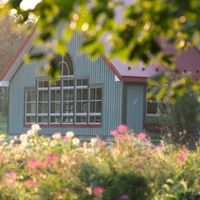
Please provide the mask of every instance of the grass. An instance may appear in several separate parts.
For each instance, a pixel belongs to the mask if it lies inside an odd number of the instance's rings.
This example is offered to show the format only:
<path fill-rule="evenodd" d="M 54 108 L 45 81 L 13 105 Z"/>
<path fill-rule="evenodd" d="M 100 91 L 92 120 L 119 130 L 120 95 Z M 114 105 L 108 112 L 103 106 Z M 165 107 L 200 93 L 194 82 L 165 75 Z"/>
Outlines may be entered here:
<path fill-rule="evenodd" d="M 5 114 L 0 113 L 0 134 L 7 134 L 7 116 L 3 115 Z"/>

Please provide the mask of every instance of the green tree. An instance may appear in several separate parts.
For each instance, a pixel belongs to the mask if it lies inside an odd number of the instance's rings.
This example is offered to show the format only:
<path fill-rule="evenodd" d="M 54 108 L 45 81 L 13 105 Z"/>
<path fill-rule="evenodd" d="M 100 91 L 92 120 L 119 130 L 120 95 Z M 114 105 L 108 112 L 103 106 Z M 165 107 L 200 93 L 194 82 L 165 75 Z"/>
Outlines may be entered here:
<path fill-rule="evenodd" d="M 83 44 L 93 57 L 99 53 L 104 52 L 104 44 L 100 42 L 100 38 L 106 33 L 109 33 L 109 37 L 107 37 L 112 45 L 112 49 L 110 55 L 115 56 L 119 56 L 124 60 L 129 61 L 133 63 L 139 59 L 143 60 L 145 62 L 151 60 L 154 56 L 158 56 L 160 49 L 156 41 L 156 37 L 167 37 L 170 42 L 174 41 L 177 45 L 177 48 L 181 49 L 190 46 L 199 40 L 200 20 L 200 5 L 198 0 L 187 0 L 183 1 L 177 0 L 172 1 L 164 0 L 156 0 L 152 1 L 146 0 L 123 0 L 119 1 L 113 0 L 92 0 L 88 1 L 82 0 L 59 0 L 55 1 L 47 0 L 42 1 L 30 9 L 20 0 L 11 0 L 1 9 L 1 13 L 9 12 L 13 8 L 17 10 L 18 13 L 24 17 L 20 19 L 23 24 L 32 14 L 39 18 L 36 24 L 37 28 L 40 30 L 39 39 L 45 42 L 47 40 L 56 33 L 56 27 L 55 25 L 62 21 L 68 21 L 69 25 L 64 33 L 62 39 L 67 40 L 71 37 L 71 30 L 75 29 L 79 31 L 88 31 Z M 159 56 L 164 61 L 168 62 L 171 60 L 161 53 Z M 63 40 L 60 40 L 56 45 L 61 46 Z M 62 53 L 58 47 L 57 49 L 58 53 Z"/>

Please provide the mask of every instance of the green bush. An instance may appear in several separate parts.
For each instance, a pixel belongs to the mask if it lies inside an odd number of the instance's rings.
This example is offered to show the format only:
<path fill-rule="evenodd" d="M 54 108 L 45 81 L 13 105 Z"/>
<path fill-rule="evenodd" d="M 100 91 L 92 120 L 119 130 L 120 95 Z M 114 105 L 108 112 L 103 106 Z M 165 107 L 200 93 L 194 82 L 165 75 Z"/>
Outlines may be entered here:
<path fill-rule="evenodd" d="M 8 88 L 4 87 L 0 87 L 0 112 L 5 115 L 9 114 L 8 113 Z"/>
<path fill-rule="evenodd" d="M 194 147 L 197 140 L 199 136 L 200 125 L 199 120 L 197 120 L 200 113 L 200 104 L 197 99 L 199 94 L 191 89 L 187 89 L 182 95 L 176 97 L 176 101 L 173 103 L 169 102 L 165 103 L 159 103 L 158 110 L 159 114 L 158 121 L 162 128 L 161 130 L 164 135 L 170 133 L 172 134 L 171 139 L 174 143 L 184 144 L 189 146 Z M 172 79 L 168 86 L 170 88 L 174 83 Z M 186 77 L 190 75 L 185 75 Z"/>
<path fill-rule="evenodd" d="M 197 147 L 197 151 L 188 151 L 186 147 L 178 148 L 172 145 L 166 145 L 162 140 L 160 146 L 153 146 L 145 133 L 141 133 L 136 136 L 124 125 L 120 125 L 117 130 L 112 130 L 111 133 L 115 137 L 115 141 L 108 146 L 105 141 L 100 140 L 100 138 L 92 138 L 90 142 L 80 143 L 79 139 L 74 137 L 73 132 L 68 132 L 63 136 L 59 133 L 54 133 L 51 138 L 38 135 L 39 126 L 34 124 L 27 134 L 22 134 L 19 138 L 15 137 L 8 141 L 3 142 L 4 138 L 0 136 L 1 143 L 0 150 L 0 199 L 5 200 L 56 200 L 60 199 L 67 200 L 169 200 L 176 199 L 185 200 L 198 199 L 200 192 L 200 181 L 199 177 L 200 167 L 200 158 L 199 153 L 200 147 Z"/>

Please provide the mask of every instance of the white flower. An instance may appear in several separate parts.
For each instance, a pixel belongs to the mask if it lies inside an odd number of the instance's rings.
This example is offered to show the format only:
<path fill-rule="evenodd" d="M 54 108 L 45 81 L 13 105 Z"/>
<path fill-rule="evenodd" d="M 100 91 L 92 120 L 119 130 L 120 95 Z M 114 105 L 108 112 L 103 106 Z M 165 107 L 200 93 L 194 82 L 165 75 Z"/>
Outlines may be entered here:
<path fill-rule="evenodd" d="M 67 132 L 66 133 L 67 139 L 70 139 L 74 137 L 74 135 L 73 131 L 69 131 Z"/>
<path fill-rule="evenodd" d="M 37 124 L 32 124 L 31 129 L 32 131 L 37 132 L 41 129 L 39 125 Z"/>
<path fill-rule="evenodd" d="M 90 142 L 92 147 L 94 147 L 94 146 L 97 142 L 97 138 L 91 138 Z"/>
<path fill-rule="evenodd" d="M 21 134 L 20 137 L 20 141 L 23 142 L 23 141 L 26 142 L 28 138 L 27 134 Z"/>
<path fill-rule="evenodd" d="M 52 136 L 53 139 L 58 139 L 62 138 L 62 136 L 60 132 L 55 132 Z"/>
<path fill-rule="evenodd" d="M 30 136 L 34 136 L 35 135 L 35 131 L 34 131 L 31 129 L 27 131 L 27 135 Z"/>
<path fill-rule="evenodd" d="M 73 145 L 79 146 L 78 145 L 80 144 L 80 140 L 78 138 L 74 138 L 72 141 Z"/>

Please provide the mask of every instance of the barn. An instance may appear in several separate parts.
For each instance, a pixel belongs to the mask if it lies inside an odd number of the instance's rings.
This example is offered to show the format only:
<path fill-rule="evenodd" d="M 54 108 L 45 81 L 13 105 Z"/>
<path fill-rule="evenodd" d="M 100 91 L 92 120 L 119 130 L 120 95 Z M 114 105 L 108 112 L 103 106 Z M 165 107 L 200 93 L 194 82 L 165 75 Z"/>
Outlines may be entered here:
<path fill-rule="evenodd" d="M 40 47 L 33 47 L 32 43 L 35 37 L 37 31 L 33 28 L 29 34 L 25 39 L 6 67 L 2 71 L 0 75 L 0 82 L 1 86 L 9 86 L 9 102 L 8 125 L 8 134 L 13 135 L 20 134 L 26 132 L 33 123 L 39 123 L 42 129 L 40 134 L 50 135 L 56 132 L 60 132 L 64 134 L 68 131 L 73 131 L 78 136 L 93 136 L 97 135 L 104 136 L 109 136 L 110 129 L 116 129 L 119 124 L 125 124 L 132 129 L 136 133 L 146 130 L 144 124 L 146 116 L 154 114 L 146 99 L 147 83 L 148 78 L 158 73 L 166 71 L 163 65 L 156 65 L 152 64 L 146 67 L 142 63 L 138 63 L 134 68 L 128 63 L 123 63 L 117 58 L 109 60 L 106 54 L 100 56 L 95 60 L 91 60 L 86 53 L 80 53 L 79 49 L 84 35 L 79 33 L 74 33 L 72 38 L 68 44 L 68 53 L 62 56 L 58 55 L 54 57 L 57 67 L 60 69 L 61 75 L 55 83 L 51 83 L 48 77 L 37 72 L 39 68 L 46 64 L 46 60 L 39 61 L 23 62 L 24 55 L 31 52 L 48 51 L 44 48 Z M 176 57 L 175 63 L 181 71 L 191 71 L 195 78 L 199 78 L 200 68 L 200 55 L 199 51 L 196 47 L 192 47 Z M 56 37 L 59 38 L 59 31 Z"/>

